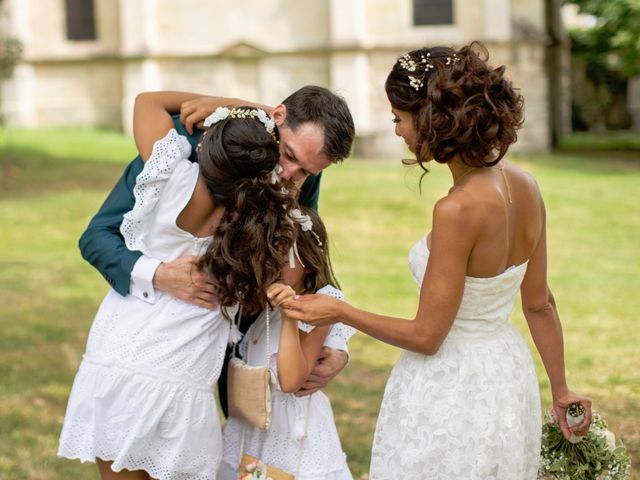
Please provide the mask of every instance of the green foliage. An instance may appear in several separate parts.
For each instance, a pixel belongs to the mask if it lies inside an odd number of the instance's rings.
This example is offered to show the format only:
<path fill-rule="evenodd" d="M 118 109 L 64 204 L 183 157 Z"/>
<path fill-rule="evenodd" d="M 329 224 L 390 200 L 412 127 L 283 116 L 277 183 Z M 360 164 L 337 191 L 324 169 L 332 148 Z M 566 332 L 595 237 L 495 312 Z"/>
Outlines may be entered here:
<path fill-rule="evenodd" d="M 640 0 L 569 0 L 565 3 L 572 3 L 578 6 L 581 13 L 592 15 L 596 18 L 596 25 L 587 29 L 576 29 L 571 32 L 576 48 L 594 70 L 592 74 L 598 76 L 597 68 L 602 67 L 622 72 L 627 78 L 640 74 L 640 36 L 638 30 L 640 23 Z"/>
<path fill-rule="evenodd" d="M 575 28 L 570 31 L 573 55 L 579 60 L 576 64 L 583 63 L 586 78 L 573 78 L 574 88 L 573 95 L 575 105 L 579 107 L 578 113 L 590 128 L 602 133 L 605 129 L 605 124 L 615 104 L 616 96 L 626 97 L 626 80 L 640 73 L 640 36 L 637 29 L 640 24 L 640 0 L 569 0 L 565 2 L 577 5 L 580 12 L 595 17 L 595 25 L 588 28 Z M 574 68 L 574 76 L 579 72 Z"/>
<path fill-rule="evenodd" d="M 16 63 L 20 58 L 22 54 L 22 44 L 17 38 L 6 38 L 0 37 L 0 79 L 10 78 L 12 76 L 14 67 Z"/>
<path fill-rule="evenodd" d="M 0 30 L 0 81 L 12 77 L 14 67 L 16 63 L 22 56 L 22 44 L 18 39 L 4 35 Z M 3 12 L 3 2 L 0 0 L 0 16 Z M 2 22 L 2 18 L 0 18 L 0 27 Z"/>

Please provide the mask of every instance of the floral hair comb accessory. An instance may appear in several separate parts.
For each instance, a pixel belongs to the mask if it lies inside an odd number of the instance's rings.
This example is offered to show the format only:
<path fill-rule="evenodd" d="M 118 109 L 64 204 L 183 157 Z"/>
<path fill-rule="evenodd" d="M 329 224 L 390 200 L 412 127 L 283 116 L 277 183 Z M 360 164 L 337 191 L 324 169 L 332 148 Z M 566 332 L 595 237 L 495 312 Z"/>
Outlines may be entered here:
<path fill-rule="evenodd" d="M 425 53 L 427 54 L 420 53 L 420 58 L 416 62 L 408 53 L 401 56 L 398 60 L 398 62 L 403 69 L 411 73 L 415 73 L 415 75 L 406 75 L 409 80 L 409 85 L 417 91 L 424 86 L 424 81 L 425 77 L 429 71 L 435 68 L 430 52 Z M 445 66 L 449 66 L 457 64 L 460 60 L 460 57 L 455 53 L 451 56 L 445 57 Z M 419 66 L 423 69 L 421 73 L 419 71 Z"/>
<path fill-rule="evenodd" d="M 232 118 L 251 118 L 259 121 L 264 125 L 267 132 L 276 140 L 275 129 L 275 122 L 264 110 L 257 108 L 247 108 L 243 107 L 239 108 L 218 107 L 213 113 L 204 119 L 204 126 L 209 127 L 214 124 L 229 117 Z"/>
<path fill-rule="evenodd" d="M 290 218 L 300 225 L 302 231 L 309 231 L 314 236 L 319 247 L 323 246 L 322 242 L 318 235 L 313 231 L 313 222 L 309 215 L 303 214 L 300 209 L 292 209 L 289 213 Z"/>
<path fill-rule="evenodd" d="M 214 124 L 227 118 L 251 118 L 259 121 L 264 125 L 265 129 L 271 136 L 273 140 L 277 142 L 275 130 L 275 122 L 264 110 L 257 108 L 238 108 L 218 107 L 215 111 L 204 119 L 203 124 L 207 128 Z M 277 165 L 270 174 L 271 183 L 275 184 L 279 179 L 282 169 L 281 165 Z M 199 151 L 206 135 L 205 131 L 196 148 L 196 151 Z"/>
<path fill-rule="evenodd" d="M 323 244 L 320 238 L 313 230 L 313 222 L 309 216 L 301 212 L 301 209 L 291 209 L 288 215 L 291 220 L 299 225 L 302 231 L 309 231 L 314 236 L 319 247 L 322 248 Z M 297 248 L 297 243 L 295 240 L 289 252 L 289 268 L 295 268 L 295 258 L 297 258 L 303 268 L 304 264 L 302 261 Z"/>

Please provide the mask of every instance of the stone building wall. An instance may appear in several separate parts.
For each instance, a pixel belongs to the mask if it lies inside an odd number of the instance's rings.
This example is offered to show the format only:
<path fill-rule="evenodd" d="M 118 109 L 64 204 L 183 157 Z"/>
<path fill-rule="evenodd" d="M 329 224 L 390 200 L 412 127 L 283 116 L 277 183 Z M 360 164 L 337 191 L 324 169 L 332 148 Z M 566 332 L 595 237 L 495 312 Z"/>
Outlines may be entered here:
<path fill-rule="evenodd" d="M 541 150 L 549 147 L 548 83 L 545 62 L 544 0 L 454 0 L 454 25 L 413 26 L 411 0 L 255 0 L 206 2 L 191 0 L 94 0 L 97 37 L 95 41 L 67 41 L 63 0 L 7 0 L 12 32 L 25 42 L 25 56 L 12 81 L 4 83 L 2 111 L 8 124 L 29 127 L 84 124 L 130 130 L 133 101 L 137 93 L 146 90 L 171 89 L 240 97 L 275 105 L 295 89 L 307 84 L 321 84 L 345 96 L 353 112 L 358 133 L 357 152 L 365 156 L 400 155 L 404 144 L 394 137 L 390 111 L 382 88 L 387 74 L 396 57 L 409 49 L 431 44 L 461 45 L 475 39 L 482 40 L 490 50 L 492 64 L 507 64 L 507 73 L 525 96 L 527 121 L 516 146 L 518 150 Z"/>

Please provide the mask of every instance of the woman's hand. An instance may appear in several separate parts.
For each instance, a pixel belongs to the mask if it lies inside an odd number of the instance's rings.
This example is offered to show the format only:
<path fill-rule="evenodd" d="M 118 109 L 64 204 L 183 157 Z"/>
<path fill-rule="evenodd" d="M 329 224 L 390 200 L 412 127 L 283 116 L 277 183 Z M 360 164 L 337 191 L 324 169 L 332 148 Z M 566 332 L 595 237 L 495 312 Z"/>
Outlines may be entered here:
<path fill-rule="evenodd" d="M 558 398 L 554 398 L 553 403 L 553 413 L 558 421 L 564 436 L 569 439 L 573 433 L 578 436 L 583 436 L 587 434 L 592 420 L 591 401 L 589 398 L 578 395 L 568 390 L 566 394 Z M 570 428 L 566 419 L 568 406 L 575 403 L 580 404 L 584 409 L 584 417 L 582 422 L 578 425 Z"/>
<path fill-rule="evenodd" d="M 312 295 L 304 295 L 296 297 L 287 302 L 281 309 L 286 316 L 293 319 L 302 321 L 315 326 L 322 326 L 331 325 L 341 321 L 340 316 L 341 307 L 346 303 L 327 295 L 317 294 Z"/>
<path fill-rule="evenodd" d="M 291 301 L 296 294 L 293 288 L 288 285 L 280 283 L 274 283 L 267 288 L 267 297 L 270 303 L 273 308 L 283 307 Z"/>

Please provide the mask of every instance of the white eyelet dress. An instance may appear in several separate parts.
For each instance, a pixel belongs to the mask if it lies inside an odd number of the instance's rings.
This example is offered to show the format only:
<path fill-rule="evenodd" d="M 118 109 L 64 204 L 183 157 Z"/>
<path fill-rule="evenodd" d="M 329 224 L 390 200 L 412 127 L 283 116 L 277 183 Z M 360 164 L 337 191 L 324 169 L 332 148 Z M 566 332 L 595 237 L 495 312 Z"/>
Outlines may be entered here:
<path fill-rule="evenodd" d="M 130 295 L 122 296 L 112 289 L 101 304 L 90 331 L 85 353 L 72 387 L 59 444 L 58 456 L 92 462 L 97 458 L 113 462 L 112 469 L 144 470 L 156 479 L 214 480 L 221 456 L 221 431 L 214 390 L 222 365 L 231 326 L 219 309 L 210 310 L 188 304 L 157 291 L 155 303 L 151 304 Z M 187 140 L 172 130 L 154 145 L 153 152 L 139 176 L 134 191 L 136 201 L 133 210 L 125 214 L 121 230 L 129 249 L 142 251 L 146 255 L 165 262 L 187 255 L 203 254 L 211 238 L 198 238 L 178 228 L 175 220 L 192 196 L 200 168 L 188 160 L 191 148 Z"/>
<path fill-rule="evenodd" d="M 240 460 L 243 428 L 245 437 L 244 451 L 271 465 L 295 475 L 296 480 L 352 480 L 336 427 L 330 402 L 321 390 L 309 396 L 301 397 L 282 392 L 277 379 L 272 394 L 272 415 L 270 428 L 265 431 L 248 425 L 242 419 L 228 418 L 223 431 L 223 456 L 219 472 L 219 480 L 237 480 Z M 266 326 L 266 315 L 263 311 L 246 333 L 239 345 L 239 351 L 249 365 L 264 367 L 267 355 Z M 277 355 L 281 324 L 280 310 L 274 310 L 271 315 L 270 326 L 271 367 L 277 378 Z M 316 292 L 344 299 L 342 292 L 328 285 Z M 355 331 L 350 327 L 342 326 L 345 338 L 349 338 Z M 299 321 L 299 328 L 308 333 L 313 327 Z"/>
<path fill-rule="evenodd" d="M 437 353 L 433 355 L 404 351 L 394 368 L 387 383 L 374 437 L 369 479 L 374 480 L 529 480 L 537 479 L 541 435 L 541 417 L 538 384 L 532 359 L 526 343 L 519 333 L 508 321 L 527 267 L 527 262 L 508 269 L 500 275 L 488 278 L 466 277 L 462 301 L 450 331 Z M 425 236 L 410 250 L 409 263 L 417 285 L 422 284 L 429 254 Z"/>

